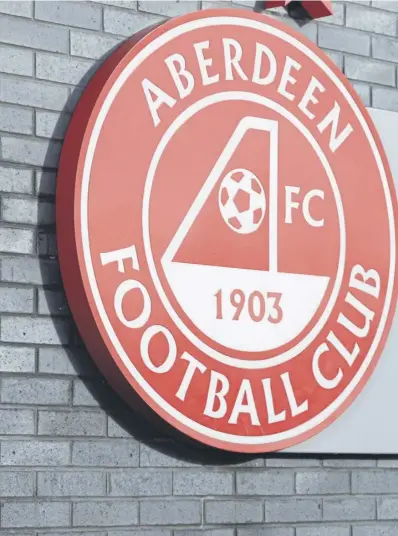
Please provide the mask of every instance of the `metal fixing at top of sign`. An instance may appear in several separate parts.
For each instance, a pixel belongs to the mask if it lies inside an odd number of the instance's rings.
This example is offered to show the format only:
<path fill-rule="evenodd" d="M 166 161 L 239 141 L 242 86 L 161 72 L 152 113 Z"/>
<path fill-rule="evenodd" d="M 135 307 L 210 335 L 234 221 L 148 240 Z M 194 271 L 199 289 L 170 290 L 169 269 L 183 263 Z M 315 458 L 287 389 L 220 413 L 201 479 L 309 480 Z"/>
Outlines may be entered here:
<path fill-rule="evenodd" d="M 312 20 L 329 16 L 333 14 L 332 1 L 330 0 L 266 0 L 262 1 L 257 1 L 255 5 L 255 11 L 261 11 L 272 8 L 279 7 L 284 7 L 289 15 L 299 23 L 304 23 Z"/>

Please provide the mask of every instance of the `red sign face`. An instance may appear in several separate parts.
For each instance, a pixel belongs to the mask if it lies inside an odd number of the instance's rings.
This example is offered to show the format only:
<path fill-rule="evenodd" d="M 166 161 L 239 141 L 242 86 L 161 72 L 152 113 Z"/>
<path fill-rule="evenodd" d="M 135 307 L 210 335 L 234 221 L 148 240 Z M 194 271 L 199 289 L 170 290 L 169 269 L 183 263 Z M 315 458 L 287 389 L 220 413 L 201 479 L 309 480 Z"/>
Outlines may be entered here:
<path fill-rule="evenodd" d="M 102 66 L 86 90 L 73 117 L 61 158 L 57 215 L 61 268 L 71 308 L 90 353 L 119 392 L 129 400 L 136 395 L 174 428 L 206 444 L 233 451 L 256 452 L 283 449 L 304 440 L 331 423 L 352 402 L 371 375 L 388 334 L 396 302 L 396 239 L 395 234 L 396 196 L 384 152 L 367 112 L 346 80 L 324 53 L 291 29 L 267 17 L 236 10 L 203 11 L 173 20 L 124 44 Z"/>

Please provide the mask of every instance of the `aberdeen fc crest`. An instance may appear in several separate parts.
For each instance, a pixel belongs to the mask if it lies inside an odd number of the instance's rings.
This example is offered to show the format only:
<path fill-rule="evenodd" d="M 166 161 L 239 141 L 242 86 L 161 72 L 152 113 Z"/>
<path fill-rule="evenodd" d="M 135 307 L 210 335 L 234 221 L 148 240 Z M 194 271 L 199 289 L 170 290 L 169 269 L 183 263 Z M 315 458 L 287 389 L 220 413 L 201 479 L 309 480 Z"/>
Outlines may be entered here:
<path fill-rule="evenodd" d="M 267 17 L 236 10 L 217 10 L 190 14 L 145 31 L 123 44 L 101 67 L 85 91 L 72 120 L 61 158 L 57 215 L 61 267 L 71 309 L 92 357 L 123 396 L 135 393 L 162 418 L 182 432 L 206 444 L 233 451 L 250 452 L 269 451 L 292 446 L 327 426 L 353 401 L 372 373 L 388 334 L 396 302 L 396 197 L 383 148 L 365 109 L 346 79 L 322 51 L 291 29 Z"/>

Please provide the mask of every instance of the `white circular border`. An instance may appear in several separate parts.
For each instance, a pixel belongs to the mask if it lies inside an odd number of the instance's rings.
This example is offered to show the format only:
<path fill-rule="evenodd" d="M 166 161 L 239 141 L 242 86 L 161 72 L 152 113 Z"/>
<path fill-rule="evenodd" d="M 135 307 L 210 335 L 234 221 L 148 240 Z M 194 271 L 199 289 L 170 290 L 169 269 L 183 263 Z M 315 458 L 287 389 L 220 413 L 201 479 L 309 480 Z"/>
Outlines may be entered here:
<path fill-rule="evenodd" d="M 154 285 L 165 308 L 172 320 L 189 341 L 201 351 L 220 362 L 237 368 L 252 369 L 266 369 L 280 364 L 292 359 L 304 351 L 320 332 L 326 323 L 338 298 L 341 285 L 344 274 L 346 250 L 346 233 L 343 206 L 338 186 L 330 165 L 323 151 L 308 129 L 290 112 L 277 103 L 263 96 L 248 92 L 232 92 L 227 92 L 214 94 L 194 103 L 178 116 L 164 134 L 154 153 L 148 172 L 144 190 L 142 218 L 143 222 L 143 241 L 149 269 Z M 292 124 L 306 139 L 318 157 L 328 177 L 335 199 L 337 209 L 340 232 L 339 260 L 332 291 L 320 318 L 312 330 L 295 345 L 279 355 L 260 360 L 248 360 L 232 357 L 216 350 L 205 343 L 188 328 L 178 315 L 171 304 L 161 283 L 152 254 L 149 227 L 149 209 L 151 190 L 158 164 L 168 143 L 181 126 L 195 114 L 212 104 L 234 100 L 255 103 L 269 108 L 279 114 Z"/>
<path fill-rule="evenodd" d="M 266 23 L 247 18 L 223 16 L 216 16 L 192 21 L 170 29 L 151 42 L 134 57 L 117 79 L 106 97 L 95 123 L 88 146 L 83 172 L 81 195 L 81 228 L 83 252 L 88 278 L 98 312 L 108 336 L 124 365 L 134 379 L 152 400 L 172 417 L 188 428 L 212 439 L 237 445 L 241 444 L 256 445 L 280 442 L 303 434 L 318 426 L 338 409 L 356 387 L 370 364 L 382 336 L 388 315 L 394 286 L 396 250 L 393 206 L 387 178 L 377 146 L 367 123 L 356 103 L 341 81 L 329 67 L 312 51 L 294 37 Z M 376 334 L 368 353 L 356 375 L 348 386 L 327 408 L 307 422 L 284 432 L 263 436 L 246 436 L 229 434 L 211 429 L 188 418 L 173 407 L 158 394 L 139 373 L 132 363 L 119 341 L 108 318 L 98 289 L 91 257 L 88 229 L 88 196 L 91 168 L 96 146 L 105 118 L 114 99 L 129 76 L 147 57 L 173 38 L 189 31 L 215 25 L 241 26 L 272 34 L 293 45 L 318 65 L 333 81 L 350 105 L 363 129 L 373 153 L 378 166 L 385 194 L 390 230 L 390 276 L 388 282 L 384 307 Z"/>

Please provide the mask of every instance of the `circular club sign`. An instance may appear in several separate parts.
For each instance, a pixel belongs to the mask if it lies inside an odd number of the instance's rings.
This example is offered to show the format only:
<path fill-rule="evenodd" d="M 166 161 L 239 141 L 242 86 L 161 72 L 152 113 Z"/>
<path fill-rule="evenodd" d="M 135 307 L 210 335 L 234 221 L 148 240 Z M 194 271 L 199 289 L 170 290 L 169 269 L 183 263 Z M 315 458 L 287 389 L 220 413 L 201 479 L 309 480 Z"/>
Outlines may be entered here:
<path fill-rule="evenodd" d="M 91 355 L 119 392 L 133 403 L 137 396 L 173 427 L 199 441 L 222 449 L 244 452 L 270 451 L 289 447 L 315 434 L 338 417 L 365 385 L 376 364 L 389 331 L 396 304 L 396 196 L 383 148 L 365 109 L 347 81 L 322 51 L 291 29 L 267 17 L 238 10 L 216 10 L 191 14 L 148 29 L 123 44 L 101 67 L 85 91 L 73 117 L 60 160 L 57 219 L 61 267 L 71 309 Z"/>

